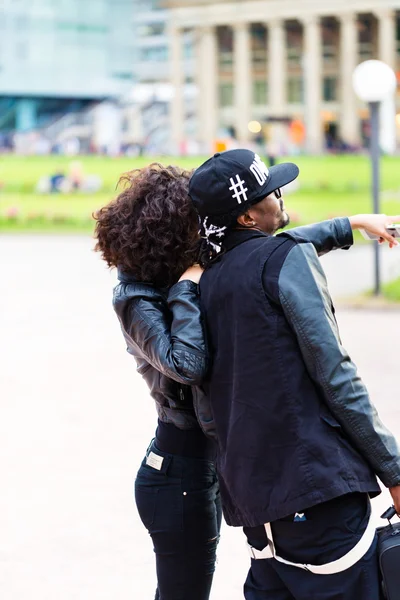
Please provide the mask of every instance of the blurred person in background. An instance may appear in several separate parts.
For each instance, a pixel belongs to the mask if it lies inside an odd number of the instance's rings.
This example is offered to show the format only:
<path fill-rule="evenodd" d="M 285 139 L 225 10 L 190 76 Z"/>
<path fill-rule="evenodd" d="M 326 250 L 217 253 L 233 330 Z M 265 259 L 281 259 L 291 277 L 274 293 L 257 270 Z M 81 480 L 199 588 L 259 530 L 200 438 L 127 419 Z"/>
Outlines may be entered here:
<path fill-rule="evenodd" d="M 158 414 L 158 427 L 137 475 L 135 486 L 136 503 L 141 520 L 151 535 L 156 556 L 157 578 L 156 600 L 208 600 L 212 582 L 221 521 L 219 490 L 215 468 L 215 433 L 211 407 L 201 387 L 208 370 L 209 358 L 201 313 L 198 284 L 203 270 L 193 265 L 198 260 L 200 245 L 198 216 L 188 196 L 190 173 L 179 168 L 153 164 L 145 168 L 133 171 L 120 179 L 128 185 L 117 198 L 98 212 L 96 228 L 97 249 L 110 267 L 118 267 L 120 283 L 115 288 L 113 301 L 129 353 L 135 357 L 139 373 L 143 376 L 155 401 Z M 294 230 L 290 234 L 311 240 L 320 253 L 349 244 L 348 229 L 343 228 L 341 218 Z"/>
<path fill-rule="evenodd" d="M 72 161 L 69 166 L 68 179 L 69 185 L 73 191 L 80 191 L 82 187 L 84 180 L 84 172 L 82 163 L 79 161 Z"/>
<path fill-rule="evenodd" d="M 52 175 L 51 174 L 48 180 L 49 182 L 50 187 L 49 192 L 52 193 L 58 193 L 62 191 L 62 186 L 66 178 L 65 174 L 62 168 L 58 168 Z M 41 180 L 44 181 L 44 178 Z"/>

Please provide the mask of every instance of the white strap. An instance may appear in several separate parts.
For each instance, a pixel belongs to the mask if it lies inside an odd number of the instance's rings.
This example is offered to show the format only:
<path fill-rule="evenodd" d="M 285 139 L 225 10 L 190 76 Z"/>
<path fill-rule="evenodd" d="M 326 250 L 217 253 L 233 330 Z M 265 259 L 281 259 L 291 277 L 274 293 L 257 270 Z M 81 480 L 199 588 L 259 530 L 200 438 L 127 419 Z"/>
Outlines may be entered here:
<path fill-rule="evenodd" d="M 276 555 L 271 526 L 270 523 L 265 524 L 265 527 L 268 539 L 268 546 L 260 551 L 248 545 L 250 556 L 254 559 L 268 559 L 275 558 L 278 562 L 306 570 L 314 574 L 325 575 L 329 575 L 342 572 L 355 565 L 368 551 L 374 540 L 376 532 L 376 528 L 374 524 L 374 520 L 371 513 L 367 527 L 362 537 L 353 549 L 349 551 L 346 555 L 332 562 L 321 565 L 314 565 L 293 563 L 282 558 Z"/>

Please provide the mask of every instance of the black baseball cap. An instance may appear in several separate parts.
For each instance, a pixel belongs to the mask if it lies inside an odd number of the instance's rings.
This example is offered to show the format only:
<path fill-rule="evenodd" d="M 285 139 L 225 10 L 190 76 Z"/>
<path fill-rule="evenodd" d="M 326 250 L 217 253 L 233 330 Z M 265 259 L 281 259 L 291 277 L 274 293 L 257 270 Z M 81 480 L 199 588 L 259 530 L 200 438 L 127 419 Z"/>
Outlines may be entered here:
<path fill-rule="evenodd" d="M 248 149 L 235 149 L 216 154 L 196 169 L 190 180 L 189 189 L 189 195 L 196 209 L 201 217 L 229 214 L 240 205 L 245 213 L 246 208 L 259 202 L 275 190 L 284 186 L 296 179 L 299 173 L 299 168 L 294 163 L 284 163 L 268 168 L 258 155 Z"/>

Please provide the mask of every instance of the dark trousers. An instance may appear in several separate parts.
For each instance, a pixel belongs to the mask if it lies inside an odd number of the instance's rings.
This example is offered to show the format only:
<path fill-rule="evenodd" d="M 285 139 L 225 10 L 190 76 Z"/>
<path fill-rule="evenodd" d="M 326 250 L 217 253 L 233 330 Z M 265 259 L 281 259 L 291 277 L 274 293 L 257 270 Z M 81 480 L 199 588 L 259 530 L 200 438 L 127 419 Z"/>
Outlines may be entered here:
<path fill-rule="evenodd" d="M 214 464 L 207 460 L 178 456 L 159 451 L 153 442 L 148 451 L 163 459 L 160 470 L 146 463 L 146 456 L 138 472 L 135 484 L 135 498 L 140 517 L 152 539 L 156 557 L 157 579 L 156 600 L 208 600 L 215 568 L 216 553 L 221 523 L 221 509 L 217 478 Z"/>
<path fill-rule="evenodd" d="M 293 515 L 271 524 L 277 555 L 292 562 L 319 565 L 333 561 L 341 557 L 354 547 L 364 532 L 370 515 L 369 498 L 363 494 L 351 494 L 314 507 L 304 512 L 306 520 L 302 521 Z M 274 559 L 253 560 L 244 588 L 246 600 L 381 600 L 380 579 L 377 551 L 377 543 L 376 539 L 363 559 L 347 570 L 333 575 L 316 575 L 301 569 L 280 563 Z M 259 550 L 266 546 L 266 535 L 264 527 L 244 528 L 249 542 Z"/>

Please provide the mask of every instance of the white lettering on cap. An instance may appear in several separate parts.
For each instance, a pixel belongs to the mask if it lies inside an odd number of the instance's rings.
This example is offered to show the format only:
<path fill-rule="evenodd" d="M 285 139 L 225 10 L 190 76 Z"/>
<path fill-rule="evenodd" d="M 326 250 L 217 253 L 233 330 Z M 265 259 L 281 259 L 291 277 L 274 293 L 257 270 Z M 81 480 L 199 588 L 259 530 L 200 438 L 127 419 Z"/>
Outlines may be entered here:
<path fill-rule="evenodd" d="M 267 167 L 256 153 L 254 160 L 250 167 L 250 171 L 252 172 L 261 187 L 267 180 L 269 176 L 269 171 Z"/>

